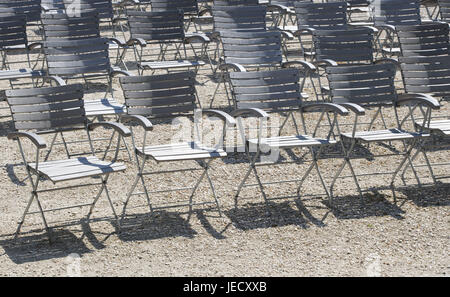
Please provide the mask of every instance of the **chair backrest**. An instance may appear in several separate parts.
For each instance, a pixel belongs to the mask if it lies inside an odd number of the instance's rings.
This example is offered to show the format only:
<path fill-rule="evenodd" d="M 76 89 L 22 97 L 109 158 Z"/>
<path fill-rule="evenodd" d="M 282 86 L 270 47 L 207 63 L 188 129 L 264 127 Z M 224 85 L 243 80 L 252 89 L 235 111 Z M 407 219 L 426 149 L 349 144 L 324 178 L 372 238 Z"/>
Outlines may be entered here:
<path fill-rule="evenodd" d="M 228 30 L 251 31 L 266 31 L 266 7 L 257 5 L 259 6 L 250 6 L 222 7 L 224 6 L 217 7 L 213 7 L 212 12 L 214 23 L 214 31 L 219 32 Z"/>
<path fill-rule="evenodd" d="M 400 57 L 399 60 L 406 92 L 413 93 L 425 93 L 432 94 L 439 97 L 446 97 L 450 96 L 450 58 L 447 54 L 446 56 L 432 56 Z"/>
<path fill-rule="evenodd" d="M 396 101 L 397 97 L 394 81 L 396 70 L 396 65 L 389 63 L 382 64 L 363 65 L 353 66 L 349 66 L 327 67 L 326 70 L 328 78 L 332 100 L 335 103 L 355 103 L 363 106 L 372 105 L 380 105 L 391 104 Z"/>
<path fill-rule="evenodd" d="M 195 74 L 192 70 L 185 72 L 180 72 L 161 75 L 143 76 L 135 76 L 121 77 L 120 81 L 124 96 L 128 114 L 133 115 L 141 115 L 150 118 L 172 118 L 183 115 L 193 115 L 196 105 Z"/>
<path fill-rule="evenodd" d="M 347 3 L 344 1 L 340 2 L 316 3 L 299 1 L 294 3 L 297 20 L 298 29 L 300 30 L 304 28 L 325 29 L 344 29 L 347 25 Z"/>
<path fill-rule="evenodd" d="M 0 16 L 0 49 L 3 49 L 8 46 L 25 45 L 27 44 L 26 23 L 26 19 L 25 15 L 19 15 L 15 16 Z"/>
<path fill-rule="evenodd" d="M 450 0 L 438 0 L 439 9 L 440 19 L 447 22 L 450 21 Z"/>
<path fill-rule="evenodd" d="M 181 10 L 158 12 L 145 12 L 141 11 L 127 10 L 128 23 L 130 30 L 131 38 L 140 38 L 146 41 L 165 42 L 170 42 L 175 41 L 180 42 L 185 36 L 183 24 L 183 13 Z"/>
<path fill-rule="evenodd" d="M 232 91 L 235 108 L 259 108 L 269 112 L 282 112 L 282 111 L 299 109 L 302 102 L 301 92 L 299 82 L 300 74 L 298 69 L 290 68 L 271 71 L 233 72 L 229 74 L 232 87 Z"/>
<path fill-rule="evenodd" d="M 237 63 L 245 66 L 249 65 L 262 66 L 279 66 L 283 60 L 281 48 L 281 36 L 280 32 L 246 32 L 224 31 L 220 33 L 224 52 L 224 57 L 225 63 Z"/>
<path fill-rule="evenodd" d="M 439 23 L 433 22 L 433 23 L 409 26 L 396 26 L 397 32 L 399 38 L 402 55 L 406 57 L 411 56 L 426 56 L 449 55 L 450 46 L 449 45 L 449 28 L 447 23 Z"/>
<path fill-rule="evenodd" d="M 368 28 L 362 27 L 360 28 L 349 28 L 345 30 L 318 30 L 313 33 L 313 42 L 317 60 L 326 59 L 331 59 L 338 63 L 350 64 L 353 63 L 364 64 L 369 64 L 373 62 L 373 44 L 374 40 L 373 31 Z"/>
<path fill-rule="evenodd" d="M 151 10 L 155 12 L 168 11 L 178 10 L 182 10 L 185 15 L 198 15 L 199 10 L 197 0 L 151 0 Z"/>
<path fill-rule="evenodd" d="M 0 0 L 0 8 L 10 8 L 14 9 L 15 13 L 19 15 L 22 14 L 26 15 L 27 22 L 32 22 L 39 21 L 41 12 L 41 0 Z"/>
<path fill-rule="evenodd" d="M 66 13 L 70 15 L 71 14 L 77 15 L 82 14 L 87 12 L 85 11 L 94 11 L 98 13 L 99 19 L 103 19 L 112 20 L 114 17 L 114 11 L 112 3 L 112 0 L 74 0 L 76 1 L 70 0 L 63 0 L 65 4 Z"/>
<path fill-rule="evenodd" d="M 401 25 L 416 25 L 421 23 L 420 6 L 420 0 L 380 0 L 374 2 L 373 9 L 373 16 L 374 24 L 377 25 L 387 24 L 396 26 Z"/>
<path fill-rule="evenodd" d="M 91 39 L 69 40 L 49 40 L 44 42 L 44 50 L 47 62 L 48 70 L 49 75 L 56 75 L 64 77 L 72 77 L 78 75 L 93 73 L 98 74 L 104 73 L 105 75 L 108 74 L 111 68 L 108 52 L 108 39 L 104 38 L 89 38 Z"/>
<path fill-rule="evenodd" d="M 70 85 L 54 87 L 23 89 L 14 89 L 6 91 L 7 100 L 10 107 L 15 129 L 19 131 L 23 130 L 44 131 L 55 131 L 87 125 L 87 119 L 85 114 L 83 96 L 83 86 L 79 84 Z"/>
<path fill-rule="evenodd" d="M 259 1 L 257 0 L 214 0 L 213 2 L 213 6 L 250 6 L 259 5 Z"/>
<path fill-rule="evenodd" d="M 100 36 L 99 20 L 98 15 L 94 10 L 76 17 L 72 17 L 66 14 L 61 13 L 53 14 L 44 14 L 41 16 L 44 32 L 44 37 L 46 40 L 57 39 L 66 39 L 71 40 L 93 38 L 99 38 Z"/>

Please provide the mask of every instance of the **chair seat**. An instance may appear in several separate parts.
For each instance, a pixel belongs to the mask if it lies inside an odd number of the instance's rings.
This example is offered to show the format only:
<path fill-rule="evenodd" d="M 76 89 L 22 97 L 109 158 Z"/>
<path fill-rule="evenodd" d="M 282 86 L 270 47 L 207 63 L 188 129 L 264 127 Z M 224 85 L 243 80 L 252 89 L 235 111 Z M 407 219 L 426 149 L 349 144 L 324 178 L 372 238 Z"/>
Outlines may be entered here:
<path fill-rule="evenodd" d="M 114 163 L 100 160 L 94 156 L 88 157 L 81 157 L 70 159 L 54 161 L 50 161 L 39 163 L 37 173 L 42 176 L 46 177 L 54 183 L 64 181 L 107 174 L 113 172 L 124 171 L 127 167 L 122 163 Z M 36 173 L 36 163 L 29 163 L 28 166 Z"/>
<path fill-rule="evenodd" d="M 363 141 L 368 142 L 389 141 L 398 140 L 402 140 L 411 139 L 419 137 L 426 137 L 430 134 L 411 132 L 409 132 L 397 129 L 389 129 L 385 130 L 381 130 L 365 131 L 356 132 L 354 138 L 351 133 L 342 133 L 341 136 L 348 138 L 352 138 Z"/>
<path fill-rule="evenodd" d="M 431 121 L 428 128 L 427 126 L 426 129 L 431 131 L 441 133 L 447 136 L 450 135 L 450 120 L 440 120 L 436 121 Z M 421 128 L 423 127 L 421 123 L 416 123 L 416 126 Z"/>
<path fill-rule="evenodd" d="M 154 70 L 159 69 L 165 69 L 180 68 L 197 67 L 205 65 L 206 64 L 202 61 L 196 61 L 182 60 L 179 60 L 175 61 L 170 61 L 148 62 L 144 62 L 140 63 L 140 67 L 146 69 Z"/>
<path fill-rule="evenodd" d="M 90 117 L 102 115 L 109 115 L 120 114 L 124 113 L 126 109 L 124 105 L 118 103 L 116 100 L 112 99 L 100 99 L 96 100 L 85 100 L 84 103 L 84 107 L 86 112 L 86 116 Z"/>
<path fill-rule="evenodd" d="M 335 144 L 337 141 L 319 138 L 315 138 L 307 135 L 294 135 L 292 136 L 281 136 L 261 139 L 261 146 L 271 148 L 269 149 L 276 148 L 290 148 L 308 146 L 324 145 Z M 248 139 L 249 144 L 256 145 L 258 144 L 258 139 Z"/>
<path fill-rule="evenodd" d="M 152 157 L 154 159 L 159 162 L 167 161 L 190 160 L 207 159 L 225 157 L 228 155 L 224 150 L 220 149 L 209 148 L 200 146 L 193 142 L 188 142 L 184 143 L 180 143 L 163 145 L 152 146 L 148 146 L 144 148 L 144 152 L 142 152 L 142 148 L 136 148 L 138 154 Z"/>

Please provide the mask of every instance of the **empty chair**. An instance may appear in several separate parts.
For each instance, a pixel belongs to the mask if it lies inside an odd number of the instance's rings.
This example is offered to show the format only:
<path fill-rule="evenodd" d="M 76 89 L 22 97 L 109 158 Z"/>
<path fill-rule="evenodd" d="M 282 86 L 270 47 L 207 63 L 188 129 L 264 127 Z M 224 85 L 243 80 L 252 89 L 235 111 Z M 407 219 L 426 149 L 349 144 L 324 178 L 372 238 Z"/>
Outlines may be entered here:
<path fill-rule="evenodd" d="M 195 88 L 195 73 L 191 71 L 160 75 L 128 77 L 122 77 L 120 80 L 124 95 L 127 108 L 127 114 L 122 116 L 122 122 L 134 122 L 144 130 L 143 138 L 137 137 L 137 133 L 132 126 L 133 142 L 135 149 L 136 161 L 138 165 L 138 173 L 129 191 L 123 208 L 122 219 L 125 215 L 127 206 L 131 196 L 142 195 L 146 198 L 151 212 L 161 208 L 188 206 L 190 211 L 195 204 L 215 204 L 220 212 L 220 207 L 211 178 L 208 171 L 211 167 L 211 163 L 214 159 L 226 157 L 226 153 L 222 147 L 227 125 L 234 125 L 234 119 L 224 112 L 212 110 L 196 110 L 198 100 Z M 194 172 L 200 170 L 201 172 L 197 180 L 191 185 L 181 185 L 175 189 L 158 189 L 151 192 L 147 185 L 151 184 L 156 185 L 153 179 L 156 174 L 172 174 L 178 172 L 186 172 L 186 181 L 189 176 L 187 172 Z M 184 120 L 182 129 L 189 130 L 180 143 L 180 139 L 172 140 L 172 143 L 155 143 L 149 139 L 158 132 L 150 132 L 153 128 L 157 129 L 159 123 L 171 122 L 175 118 L 188 120 L 188 124 Z M 202 142 L 201 123 L 201 115 L 209 115 L 220 118 L 223 122 L 223 127 L 217 132 L 221 135 L 217 143 L 208 143 Z M 189 191 L 189 203 L 168 201 L 159 207 L 155 207 L 151 201 L 153 196 L 175 191 Z M 211 202 L 194 202 L 193 198 L 201 182 L 206 177 L 214 200 Z M 158 164 L 172 162 L 174 170 L 160 171 L 156 169 Z M 145 192 L 136 192 L 137 183 L 142 183 Z M 195 127 L 191 134 L 189 120 L 194 120 Z M 166 179 L 170 185 L 170 177 Z M 194 135 L 192 140 L 190 135 Z"/>
<path fill-rule="evenodd" d="M 102 38 L 89 38 L 91 39 L 71 40 L 48 40 L 44 42 L 44 50 L 48 74 L 54 76 L 59 76 L 65 80 L 74 79 L 83 79 L 86 83 L 88 79 L 106 79 L 108 84 L 106 92 L 100 94 L 101 98 L 93 100 L 86 100 L 85 105 L 86 115 L 90 117 L 96 117 L 104 115 L 110 115 L 115 116 L 124 112 L 124 106 L 116 101 L 113 96 L 112 77 L 119 75 L 129 75 L 128 73 L 119 69 L 111 66 L 108 53 L 108 39 Z"/>
<path fill-rule="evenodd" d="M 405 57 L 418 56 L 430 56 L 449 55 L 449 24 L 433 22 L 435 23 L 430 23 L 418 25 L 404 26 L 397 26 L 397 32 L 399 40 L 401 52 L 401 55 Z"/>
<path fill-rule="evenodd" d="M 359 183 L 358 177 L 371 175 L 370 166 L 367 167 L 363 174 L 357 174 L 352 164 L 353 160 L 367 158 L 370 152 L 370 158 L 399 156 L 400 160 L 398 165 L 391 164 L 390 168 L 396 168 L 392 171 L 382 173 L 377 171 L 376 174 L 386 174 L 391 176 L 389 187 L 394 190 L 395 179 L 399 172 L 407 164 L 411 165 L 411 157 L 413 149 L 419 149 L 423 142 L 430 134 L 420 131 L 414 131 L 414 111 L 421 108 L 430 114 L 432 110 L 439 109 L 440 105 L 436 99 L 415 94 L 400 95 L 396 93 L 394 82 L 396 70 L 395 64 L 386 63 L 377 65 L 367 65 L 328 67 L 327 71 L 331 94 L 332 102 L 342 105 L 356 113 L 353 127 L 340 133 L 344 155 L 342 163 L 336 172 L 330 187 L 330 193 L 333 198 L 333 189 L 337 180 L 341 175 L 346 165 L 348 166 L 360 196 L 364 193 Z M 365 154 L 358 153 L 358 148 L 365 144 L 371 144 L 371 148 L 377 144 L 385 144 L 377 147 L 391 147 L 387 153 L 380 154 L 372 149 Z M 361 119 L 365 112 L 366 108 L 375 108 L 375 114 L 365 121 Z M 405 114 L 400 110 L 400 106 L 405 106 Z M 391 119 L 392 124 L 386 123 L 386 119 Z M 388 109 L 393 113 L 387 115 Z M 420 181 L 416 173 L 416 179 Z M 381 114 L 381 110 L 386 111 Z M 399 145 L 394 146 L 395 142 Z"/>
<path fill-rule="evenodd" d="M 27 25 L 34 25 L 32 24 L 38 25 L 40 20 L 41 8 L 41 0 L 0 0 L 0 10 L 3 8 L 9 8 L 14 10 L 17 15 L 25 15 L 26 19 L 29 24 Z"/>
<path fill-rule="evenodd" d="M 92 156 L 44 161 L 40 156 L 40 152 L 47 147 L 42 136 L 71 131 L 85 131 L 90 140 L 90 131 L 100 126 L 111 128 L 123 137 L 130 135 L 130 131 L 122 125 L 117 123 L 101 122 L 89 124 L 85 113 L 83 101 L 83 88 L 81 84 L 54 87 L 8 90 L 6 93 L 13 119 L 15 131 L 8 134 L 9 139 L 17 140 L 31 187 L 31 195 L 16 232 L 16 239 L 19 234 L 26 216 L 33 214 L 40 214 L 50 240 L 52 242 L 52 235 L 44 213 L 69 208 L 52 209 L 44 209 L 41 203 L 42 196 L 53 191 L 60 191 L 89 186 L 96 186 L 100 189 L 93 197 L 92 203 L 85 205 L 78 205 L 73 207 L 91 206 L 87 217 L 88 221 L 95 205 L 103 193 L 108 198 L 113 214 L 117 218 L 108 190 L 108 184 L 109 176 L 114 173 L 124 171 L 126 168 L 124 164 L 114 161 L 102 161 L 94 155 L 93 145 L 91 141 Z M 35 158 L 27 159 L 30 155 L 25 146 L 25 142 L 31 142 L 35 148 Z M 52 187 L 42 188 L 47 184 L 58 184 L 76 180 L 81 180 L 78 184 L 71 183 L 59 188 Z M 30 208 L 35 200 L 39 210 L 31 213 Z M 60 196 L 61 200 L 69 196 Z M 100 178 L 92 181 L 91 177 Z"/>
<path fill-rule="evenodd" d="M 130 39 L 127 43 L 134 43 L 134 50 L 139 73 L 142 74 L 144 70 L 169 70 L 183 68 L 195 68 L 196 70 L 201 66 L 206 64 L 196 57 L 191 60 L 187 59 L 187 55 L 186 44 L 193 42 L 203 42 L 205 45 L 208 41 L 202 35 L 186 37 L 183 26 L 183 15 L 182 11 L 148 12 L 127 10 L 127 14 L 130 31 Z"/>
<path fill-rule="evenodd" d="M 305 73 L 304 79 L 315 69 L 310 63 L 303 61 L 284 61 L 281 42 L 281 33 L 276 31 L 260 32 L 246 32 L 226 30 L 221 32 L 221 42 L 223 49 L 223 57 L 221 57 L 221 62 L 218 67 L 221 72 L 220 79 L 218 83 L 211 102 L 212 106 L 220 84 L 223 81 L 228 100 L 230 100 L 227 84 L 229 84 L 229 71 L 246 71 L 263 69 L 267 70 L 294 66 L 301 67 Z M 303 89 L 303 80 L 301 87 Z"/>
<path fill-rule="evenodd" d="M 325 182 L 318 164 L 319 160 L 325 156 L 324 149 L 333 147 L 337 143 L 333 136 L 338 130 L 338 116 L 349 114 L 347 109 L 339 105 L 328 103 L 315 103 L 311 104 L 303 103 L 299 83 L 300 73 L 298 69 L 282 69 L 271 71 L 235 72 L 230 73 L 230 77 L 235 110 L 230 114 L 237 118 L 236 122 L 249 165 L 248 169 L 235 194 L 235 205 L 237 206 L 239 196 L 244 187 L 258 187 L 266 203 L 273 199 L 278 199 L 282 197 L 268 197 L 266 193 L 267 187 L 289 183 L 297 185 L 297 194 L 289 197 L 298 199 L 302 196 L 301 188 L 303 183 L 313 170 L 318 174 L 317 180 L 323 188 L 326 196 L 328 196 L 328 186 Z M 292 163 L 290 159 L 285 162 L 279 158 L 281 150 L 296 149 L 300 151 L 290 151 L 296 164 L 311 162 L 307 168 L 299 168 L 300 178 L 288 176 L 288 180 L 281 180 L 272 178 L 268 181 L 264 181 L 260 175 L 262 170 L 260 166 L 281 165 Z M 256 177 L 256 184 L 247 183 L 251 173 Z M 330 115 L 331 125 L 324 124 L 326 115 Z M 243 120 L 247 117 L 258 120 L 247 124 Z M 265 153 L 266 158 L 259 164 L 258 159 Z M 315 117 L 308 117 L 308 113 L 314 113 Z M 256 133 L 251 133 L 252 129 L 256 129 Z M 287 132 L 288 128 L 295 133 Z"/>
<path fill-rule="evenodd" d="M 373 14 L 374 26 L 379 30 L 376 42 L 379 51 L 384 55 L 397 55 L 400 51 L 397 42 L 396 26 L 405 25 L 417 25 L 422 23 L 420 11 L 420 0 L 381 0 L 373 3 Z"/>

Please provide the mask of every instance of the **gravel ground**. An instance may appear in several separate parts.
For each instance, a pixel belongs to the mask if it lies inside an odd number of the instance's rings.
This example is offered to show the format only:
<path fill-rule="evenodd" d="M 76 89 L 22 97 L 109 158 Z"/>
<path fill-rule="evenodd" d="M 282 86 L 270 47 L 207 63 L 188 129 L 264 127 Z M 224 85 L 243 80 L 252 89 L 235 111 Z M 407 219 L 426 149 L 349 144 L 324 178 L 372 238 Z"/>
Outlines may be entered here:
<path fill-rule="evenodd" d="M 215 185 L 223 213 L 220 217 L 215 207 L 195 207 L 191 214 L 184 208 L 167 209 L 150 216 L 144 198 L 140 196 L 132 199 L 125 218 L 122 233 L 118 234 L 106 199 L 100 200 L 93 215 L 94 220 L 88 224 L 82 219 L 89 210 L 85 207 L 49 213 L 47 218 L 52 226 L 73 222 L 71 226 L 54 228 L 55 242 L 49 245 L 38 214 L 27 217 L 22 234 L 16 245 L 13 241 L 13 234 L 29 196 L 29 186 L 16 143 L 5 138 L 11 127 L 10 117 L 0 120 L 0 182 L 0 276 L 63 276 L 70 275 L 93 276 L 367 276 L 447 276 L 450 272 L 449 244 L 450 225 L 449 206 L 450 200 L 448 179 L 434 185 L 426 169 L 421 167 L 418 171 L 423 186 L 418 187 L 411 172 L 407 172 L 404 181 L 397 179 L 395 193 L 382 187 L 389 184 L 389 175 L 371 175 L 360 179 L 362 188 L 369 189 L 361 200 L 350 178 L 339 180 L 335 193 L 334 207 L 330 208 L 315 174 L 306 181 L 300 199 L 276 199 L 267 207 L 255 186 L 244 190 L 235 209 L 233 196 L 237 187 L 249 165 L 241 154 L 231 154 L 227 159 L 214 161 L 211 175 Z M 127 171 L 112 176 L 110 180 L 110 192 L 117 212 L 121 212 L 123 199 L 135 176 L 137 168 L 124 151 L 119 157 L 128 167 Z M 74 189 L 60 193 L 41 197 L 44 208 L 59 207 L 90 202 L 96 189 Z M 305 163 L 261 168 L 262 180 L 271 181 L 299 177 L 307 167 Z M 151 192 L 167 186 L 182 186 L 194 182 L 195 172 L 153 176 L 148 182 Z M 395 157 L 371 160 L 363 159 L 353 162 L 359 173 L 382 173 L 394 168 L 401 158 Z M 207 66 L 199 70 L 197 90 L 203 106 L 207 106 L 216 85 Z M 152 134 L 151 143 L 167 143 L 178 130 L 167 124 L 161 124 Z M 294 182 L 267 187 L 268 197 L 289 196 L 296 191 Z M 328 183 L 340 162 L 337 158 L 319 161 Z M 152 197 L 154 205 L 181 200 L 187 197 L 185 192 Z M 201 202 L 212 199 L 207 183 L 203 183 L 194 200 Z M 430 161 L 435 162 L 449 161 L 449 152 L 444 150 L 430 153 Z M 218 108 L 226 108 L 227 100 L 222 92 L 216 103 Z M 300 151 L 282 152 L 281 157 L 289 161 Z M 448 175 L 449 167 L 435 167 L 436 175 Z M 449 116 L 448 102 L 444 104 L 438 115 Z M 122 100 L 120 86 L 116 79 L 114 86 L 118 99 Z M 61 147 L 56 147 L 52 158 L 65 155 Z M 387 152 L 384 148 L 373 146 L 371 152 Z M 176 164 L 161 164 L 162 169 L 176 168 Z M 8 83 L 0 82 L 1 89 L 8 89 Z M 72 146 L 73 152 L 82 149 L 82 145 Z M 20 62 L 25 56 L 20 55 L 13 58 Z M 80 140 L 81 132 L 71 136 Z M 102 135 L 106 131 L 95 131 L 95 135 Z M 393 123 L 392 113 L 386 119 Z M 96 94 L 86 94 L 87 100 Z M 305 91 L 313 95 L 308 86 Z M 342 119 L 347 124 L 352 119 Z M 345 168 L 344 176 L 350 172 Z"/>

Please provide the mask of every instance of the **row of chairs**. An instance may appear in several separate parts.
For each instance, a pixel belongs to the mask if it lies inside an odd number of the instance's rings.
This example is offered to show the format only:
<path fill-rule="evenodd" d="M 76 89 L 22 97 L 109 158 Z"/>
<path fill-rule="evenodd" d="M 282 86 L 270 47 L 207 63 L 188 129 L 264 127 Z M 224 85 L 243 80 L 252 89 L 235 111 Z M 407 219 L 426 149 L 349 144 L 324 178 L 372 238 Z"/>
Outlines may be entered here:
<path fill-rule="evenodd" d="M 345 166 L 349 167 L 359 193 L 363 192 L 352 164 L 358 144 L 400 143 L 401 151 L 390 155 L 402 155 L 402 160 L 392 175 L 392 190 L 396 176 L 410 168 L 415 172 L 414 160 L 420 153 L 426 158 L 430 172 L 436 181 L 427 157 L 427 146 L 430 138 L 439 139 L 449 134 L 448 120 L 433 120 L 431 111 L 440 108 L 440 103 L 429 94 L 447 97 L 448 47 L 448 25 L 434 23 L 398 28 L 402 57 L 397 61 L 385 57 L 379 62 L 374 60 L 374 31 L 371 27 L 343 28 L 313 31 L 312 63 L 302 60 L 283 62 L 281 31 L 258 30 L 251 32 L 221 30 L 219 38 L 223 48 L 221 70 L 227 82 L 232 113 L 210 109 L 196 110 L 201 105 L 195 90 L 195 72 L 183 71 L 162 75 L 134 76 L 127 72 L 114 69 L 109 61 L 110 40 L 99 37 L 97 29 L 90 39 L 65 40 L 48 36 L 42 44 L 48 71 L 60 85 L 56 87 L 7 90 L 7 97 L 16 130 L 8 136 L 18 141 L 32 188 L 30 199 L 17 231 L 17 236 L 32 203 L 36 201 L 50 237 L 50 232 L 39 199 L 40 193 L 50 191 L 39 187 L 43 179 L 56 183 L 95 176 L 102 176 L 99 192 L 91 206 L 88 218 L 101 194 L 105 193 L 110 203 L 115 218 L 119 220 L 110 199 L 107 184 L 110 174 L 125 170 L 125 165 L 117 161 L 121 142 L 126 143 L 125 138 L 131 136 L 138 173 L 127 195 L 122 214 L 124 219 L 129 199 L 136 195 L 144 195 L 152 212 L 156 209 L 151 202 L 152 193 L 146 185 L 146 176 L 183 171 L 201 171 L 198 181 L 192 186 L 188 206 L 194 207 L 193 198 L 201 181 L 207 178 L 216 206 L 220 209 L 209 171 L 211 159 L 228 157 L 225 142 L 228 126 L 235 126 L 242 143 L 249 167 L 235 195 L 236 206 L 242 189 L 249 186 L 259 187 L 265 202 L 271 201 L 266 192 L 266 183 L 261 179 L 258 161 L 263 152 L 274 152 L 280 149 L 302 148 L 307 150 L 311 164 L 298 181 L 297 197 L 302 196 L 301 186 L 312 171 L 316 171 L 331 206 L 334 187 Z M 154 124 L 164 119 L 188 115 L 197 120 L 201 114 L 218 117 L 224 122 L 219 142 L 211 146 L 200 143 L 201 135 L 189 142 L 157 146 L 149 145 L 147 140 Z M 103 105 L 110 106 L 111 102 L 83 100 L 83 85 L 64 85 L 75 75 L 87 79 L 86 74 L 104 72 L 111 88 L 111 76 L 121 74 L 120 81 L 125 100 L 125 107 L 110 108 L 110 115 L 117 115 L 117 122 L 91 121 L 105 112 Z M 50 151 L 57 136 L 73 130 L 86 130 L 93 156 L 71 158 L 54 161 L 40 160 L 40 151 L 47 147 L 40 135 L 53 134 Z M 114 135 L 118 135 L 115 154 L 112 163 L 96 157 L 90 130 L 100 126 L 111 128 Z M 340 148 L 342 163 L 330 184 L 326 184 L 318 164 L 329 148 Z M 322 79 L 327 81 L 321 85 L 322 102 L 305 102 L 306 95 L 302 93 L 305 79 L 322 66 Z M 196 160 L 197 167 L 167 171 L 148 171 L 150 161 L 157 162 L 176 162 Z M 278 119 L 278 115 L 284 119 L 276 136 L 265 136 L 264 125 L 270 118 Z M 21 142 L 25 137 L 36 145 L 35 162 L 27 161 Z M 350 132 L 341 131 L 338 119 L 351 113 L 356 115 Z M 407 94 L 398 94 L 394 80 L 399 66 Z M 245 123 L 248 117 L 258 119 L 258 124 L 249 125 L 259 131 L 256 137 L 251 136 Z M 368 123 L 361 123 L 359 118 L 365 114 L 365 108 L 376 108 L 375 116 L 370 118 Z M 124 126 L 120 123 L 134 122 L 144 130 L 143 136 Z M 342 56 L 351 57 L 360 52 L 367 57 L 364 63 L 338 58 Z M 158 14 L 153 12 L 134 11 L 136 18 Z M 395 128 L 385 123 L 386 112 L 390 113 L 389 118 L 395 118 Z M 295 133 L 285 134 L 288 122 L 292 122 Z M 246 184 L 251 173 L 256 176 L 257 184 Z M 372 130 L 376 119 L 381 121 L 382 130 Z M 196 34 L 193 38 L 212 38 L 212 34 Z M 156 44 L 157 52 L 164 53 L 164 45 Z M 143 185 L 144 192 L 135 192 L 138 183 Z M 60 22 L 60 14 L 48 19 Z M 142 38 L 135 36 L 132 44 L 141 42 Z M 246 65 L 247 61 L 257 69 L 252 70 Z M 437 47 L 429 40 L 439 40 Z M 296 66 L 302 69 L 281 69 Z M 179 20 L 184 14 L 177 11 Z M 305 118 L 311 113 L 320 115 Z M 141 22 L 137 29 L 146 27 Z M 163 12 L 161 16 L 166 16 L 171 12 Z M 65 82 L 56 76 L 66 77 Z M 128 16 L 130 32 L 132 27 Z"/>

